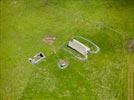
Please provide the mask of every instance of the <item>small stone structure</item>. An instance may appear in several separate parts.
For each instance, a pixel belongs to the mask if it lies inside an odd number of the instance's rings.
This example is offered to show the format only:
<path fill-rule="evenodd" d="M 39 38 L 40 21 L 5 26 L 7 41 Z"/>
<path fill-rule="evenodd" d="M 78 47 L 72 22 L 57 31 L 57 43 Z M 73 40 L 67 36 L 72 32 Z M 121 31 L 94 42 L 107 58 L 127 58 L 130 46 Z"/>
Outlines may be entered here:
<path fill-rule="evenodd" d="M 29 58 L 29 60 L 32 64 L 36 64 L 37 63 L 46 57 L 45 56 L 41 51 L 40 53 L 36 54 L 33 58 Z"/>
<path fill-rule="evenodd" d="M 62 59 L 61 58 L 58 62 L 58 65 L 60 69 L 66 69 L 64 68 L 68 67 L 68 62 Z"/>
<path fill-rule="evenodd" d="M 100 50 L 100 48 L 93 42 L 92 41 L 81 36 L 77 36 L 77 37 L 70 40 L 67 45 L 67 47 L 71 48 L 73 50 L 70 50 L 66 48 L 63 49 L 74 57 L 78 59 L 79 60 L 83 61 L 87 60 L 88 56 L 88 54 L 97 54 Z M 94 49 L 91 48 L 86 45 L 85 45 L 81 42 L 75 39 L 77 38 L 78 39 L 82 39 L 83 40 L 94 47 Z M 78 55 L 71 51 L 74 50 L 78 52 L 80 54 L 82 54 L 78 56 Z"/>
<path fill-rule="evenodd" d="M 90 49 L 91 48 L 89 48 L 80 42 L 75 39 L 73 39 L 69 41 L 68 46 L 75 50 L 81 54 L 85 56 L 89 53 Z"/>

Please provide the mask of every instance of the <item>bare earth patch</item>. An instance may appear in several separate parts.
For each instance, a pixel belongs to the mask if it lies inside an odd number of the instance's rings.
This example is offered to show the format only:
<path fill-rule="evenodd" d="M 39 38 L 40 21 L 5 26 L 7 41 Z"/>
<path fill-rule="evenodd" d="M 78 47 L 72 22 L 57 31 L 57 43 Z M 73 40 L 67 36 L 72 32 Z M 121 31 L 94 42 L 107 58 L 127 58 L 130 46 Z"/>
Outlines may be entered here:
<path fill-rule="evenodd" d="M 129 40 L 128 45 L 128 51 L 130 52 L 134 52 L 134 39 L 130 39 L 132 40 Z"/>
<path fill-rule="evenodd" d="M 46 36 L 43 38 L 43 42 L 44 42 L 49 45 L 53 45 L 56 39 L 56 37 L 54 36 Z"/>

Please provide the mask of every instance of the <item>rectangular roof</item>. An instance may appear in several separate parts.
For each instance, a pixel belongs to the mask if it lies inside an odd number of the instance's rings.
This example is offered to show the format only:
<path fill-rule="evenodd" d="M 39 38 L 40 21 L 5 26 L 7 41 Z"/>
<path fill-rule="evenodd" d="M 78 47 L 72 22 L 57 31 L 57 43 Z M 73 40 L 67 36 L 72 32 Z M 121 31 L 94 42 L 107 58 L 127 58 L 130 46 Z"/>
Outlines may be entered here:
<path fill-rule="evenodd" d="M 91 48 L 89 48 L 80 42 L 75 39 L 73 39 L 69 41 L 68 46 L 74 49 L 78 52 L 82 54 L 83 55 L 87 55 L 87 54 L 90 49 Z"/>

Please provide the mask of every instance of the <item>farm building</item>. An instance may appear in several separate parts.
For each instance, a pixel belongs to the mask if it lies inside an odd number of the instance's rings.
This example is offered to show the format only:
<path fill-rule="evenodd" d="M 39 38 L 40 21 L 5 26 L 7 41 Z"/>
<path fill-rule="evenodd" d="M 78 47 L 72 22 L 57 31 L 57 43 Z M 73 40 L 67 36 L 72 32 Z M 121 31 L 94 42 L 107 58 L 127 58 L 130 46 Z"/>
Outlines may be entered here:
<path fill-rule="evenodd" d="M 37 63 L 46 57 L 44 55 L 41 51 L 40 53 L 36 54 L 33 58 L 29 58 L 29 60 L 32 64 L 36 64 Z"/>
<path fill-rule="evenodd" d="M 90 49 L 91 48 L 89 48 L 80 42 L 75 39 L 73 39 L 69 41 L 68 46 L 75 50 L 81 54 L 85 56 L 86 55 L 89 53 Z"/>

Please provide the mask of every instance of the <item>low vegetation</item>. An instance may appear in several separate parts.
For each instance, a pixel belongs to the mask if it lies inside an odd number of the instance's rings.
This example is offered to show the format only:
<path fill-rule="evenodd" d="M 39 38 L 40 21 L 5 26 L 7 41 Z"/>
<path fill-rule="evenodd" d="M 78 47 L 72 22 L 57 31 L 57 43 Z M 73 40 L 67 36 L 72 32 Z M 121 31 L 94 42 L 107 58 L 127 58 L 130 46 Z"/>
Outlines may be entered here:
<path fill-rule="evenodd" d="M 132 82 L 134 80 L 132 72 L 129 68 L 132 69 L 134 56 L 133 52 L 129 52 L 128 47 L 128 43 L 130 39 L 134 37 L 134 25 L 133 0 L 0 0 L 0 32 L 1 36 L 0 41 L 0 62 L 1 66 L 0 77 L 0 96 L 1 100 L 126 100 L 129 98 L 132 100 L 133 87 Z M 63 44 L 75 36 L 81 36 L 90 39 L 98 45 L 101 49 L 99 53 L 95 54 L 89 54 L 87 61 L 80 61 L 76 59 L 66 51 L 62 49 Z M 29 64 L 28 58 L 34 55 L 39 52 L 43 52 L 46 57 L 46 59 L 35 65 Z M 68 63 L 68 67 L 63 70 L 59 69 L 57 63 L 61 59 L 65 60 L 70 63 Z M 131 75 L 128 76 L 129 71 L 131 71 Z M 128 86 L 130 82 L 132 86 Z M 129 87 L 129 91 L 127 91 Z"/>

